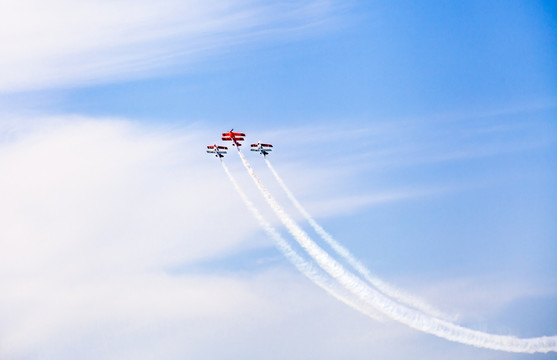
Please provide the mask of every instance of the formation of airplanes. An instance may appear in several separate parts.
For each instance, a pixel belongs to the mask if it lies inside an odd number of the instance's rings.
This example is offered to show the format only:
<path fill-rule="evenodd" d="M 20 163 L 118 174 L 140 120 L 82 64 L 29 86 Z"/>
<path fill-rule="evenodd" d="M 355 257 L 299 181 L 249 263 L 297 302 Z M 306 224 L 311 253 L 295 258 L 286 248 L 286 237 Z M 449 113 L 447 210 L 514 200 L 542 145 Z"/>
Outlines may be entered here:
<path fill-rule="evenodd" d="M 232 141 L 232 146 L 236 146 L 239 151 L 239 147 L 242 146 L 241 141 L 245 141 L 245 134 L 240 132 L 234 132 L 232 128 L 231 130 L 222 134 L 222 141 Z M 228 148 L 225 146 L 214 144 L 207 146 L 207 153 L 215 154 L 215 156 L 222 159 L 227 152 Z M 260 142 L 251 145 L 251 151 L 255 151 L 260 153 L 265 157 L 272 149 L 273 145 Z"/>

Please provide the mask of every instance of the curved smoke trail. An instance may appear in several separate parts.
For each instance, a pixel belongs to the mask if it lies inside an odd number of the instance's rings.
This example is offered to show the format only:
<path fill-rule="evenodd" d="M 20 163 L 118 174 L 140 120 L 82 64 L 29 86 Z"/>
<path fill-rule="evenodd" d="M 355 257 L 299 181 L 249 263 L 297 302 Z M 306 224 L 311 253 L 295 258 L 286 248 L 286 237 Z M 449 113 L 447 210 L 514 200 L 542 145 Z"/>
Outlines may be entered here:
<path fill-rule="evenodd" d="M 357 299 L 350 299 L 354 296 L 344 288 L 338 286 L 337 282 L 332 282 L 330 278 L 324 274 L 320 268 L 316 268 L 312 264 L 301 257 L 276 230 L 271 224 L 267 222 L 259 211 L 242 190 L 229 170 L 225 163 L 221 160 L 222 166 L 232 184 L 246 206 L 262 227 L 275 242 L 279 249 L 284 255 L 298 270 L 312 281 L 339 300 L 351 307 L 377 320 L 382 320 L 382 318 L 375 309 Z"/>
<path fill-rule="evenodd" d="M 439 311 L 433 308 L 421 300 L 409 294 L 386 283 L 379 278 L 371 274 L 369 270 L 358 260 L 350 253 L 350 251 L 337 242 L 334 238 L 319 225 L 298 201 L 271 164 L 267 158 L 263 159 L 289 199 L 299 212 L 303 215 L 310 225 L 315 231 L 334 251 L 348 262 L 363 278 L 380 291 L 400 303 L 407 305 L 430 315 L 448 320 L 455 320 L 454 316 L 450 316 Z"/>
<path fill-rule="evenodd" d="M 314 242 L 309 237 L 282 209 L 263 185 L 254 172 L 249 163 L 242 153 L 238 151 L 244 165 L 258 188 L 271 207 L 297 241 L 319 265 L 324 270 L 348 290 L 361 299 L 390 317 L 412 328 L 449 340 L 478 347 L 511 352 L 531 353 L 557 351 L 557 336 L 548 336 L 532 338 L 517 338 L 512 336 L 496 335 L 466 328 L 428 315 L 400 304 L 371 288 L 357 276 L 347 270 Z"/>

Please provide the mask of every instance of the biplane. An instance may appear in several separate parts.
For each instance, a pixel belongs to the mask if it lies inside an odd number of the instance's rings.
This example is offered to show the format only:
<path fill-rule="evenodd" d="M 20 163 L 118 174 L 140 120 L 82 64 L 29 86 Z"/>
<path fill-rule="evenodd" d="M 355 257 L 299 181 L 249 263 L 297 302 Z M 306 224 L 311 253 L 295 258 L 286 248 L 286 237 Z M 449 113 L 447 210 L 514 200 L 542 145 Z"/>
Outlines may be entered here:
<path fill-rule="evenodd" d="M 259 142 L 255 144 L 251 144 L 251 151 L 255 151 L 259 152 L 264 156 L 268 155 L 269 152 L 273 150 L 271 149 L 273 146 L 274 145 L 262 143 L 260 140 Z"/>
<path fill-rule="evenodd" d="M 216 157 L 223 158 L 226 153 L 228 148 L 226 146 L 222 146 L 214 144 L 215 145 L 208 145 L 207 148 L 207 153 L 210 153 L 215 154 Z"/>
<path fill-rule="evenodd" d="M 233 132 L 232 128 L 229 132 L 223 133 L 222 134 L 222 140 L 225 141 L 231 141 L 234 143 L 231 145 L 235 146 L 240 147 L 241 145 L 240 141 L 244 141 L 244 137 L 247 136 L 243 133 L 237 132 Z"/>

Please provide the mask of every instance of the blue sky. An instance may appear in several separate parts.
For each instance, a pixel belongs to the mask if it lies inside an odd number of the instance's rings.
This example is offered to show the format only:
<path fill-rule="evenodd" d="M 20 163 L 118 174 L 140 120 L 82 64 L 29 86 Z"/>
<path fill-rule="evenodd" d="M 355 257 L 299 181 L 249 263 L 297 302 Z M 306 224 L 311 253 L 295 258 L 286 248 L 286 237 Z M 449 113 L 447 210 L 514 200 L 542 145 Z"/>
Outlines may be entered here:
<path fill-rule="evenodd" d="M 0 231 L 0 293 L 9 294 L 0 300 L 0 357 L 10 359 L 45 358 L 269 358 L 438 359 L 450 357 L 481 359 L 554 359 L 556 354 L 518 355 L 474 348 L 426 335 L 392 321 L 379 322 L 354 311 L 310 282 L 283 258 L 240 200 L 219 165 L 203 149 L 231 127 L 247 133 L 247 142 L 262 140 L 276 145 L 269 159 L 296 196 L 319 222 L 378 276 L 458 318 L 458 324 L 489 332 L 527 337 L 557 334 L 557 247 L 557 72 L 556 9 L 551 1 L 385 2 L 307 0 L 300 2 L 233 1 L 223 2 L 177 1 L 50 1 L 0 4 L 0 46 L 5 49 L 0 64 L 0 166 L 5 171 L 0 183 L 2 216 L 6 225 Z M 284 236 L 288 235 L 251 182 L 235 153 L 224 159 L 254 203 Z M 305 230 L 310 231 L 258 156 L 246 154 L 268 189 Z"/>

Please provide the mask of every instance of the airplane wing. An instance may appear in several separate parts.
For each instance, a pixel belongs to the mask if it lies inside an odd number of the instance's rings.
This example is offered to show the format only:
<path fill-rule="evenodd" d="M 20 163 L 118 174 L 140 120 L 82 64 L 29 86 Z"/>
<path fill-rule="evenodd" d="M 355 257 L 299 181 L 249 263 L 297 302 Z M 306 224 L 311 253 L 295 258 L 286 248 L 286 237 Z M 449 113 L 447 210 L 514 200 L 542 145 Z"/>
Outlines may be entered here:
<path fill-rule="evenodd" d="M 222 140 L 225 141 L 232 141 L 233 139 L 233 138 L 228 136 L 226 137 L 222 137 Z M 235 137 L 234 140 L 239 141 L 243 141 L 246 140 L 242 137 Z"/>
<path fill-rule="evenodd" d="M 227 148 L 228 149 L 226 146 L 216 145 L 208 145 L 207 148 L 208 149 L 207 152 L 210 153 L 226 153 Z"/>
<path fill-rule="evenodd" d="M 269 144 L 260 143 L 257 143 L 249 145 L 252 147 L 259 147 L 257 146 L 266 147 L 273 147 L 273 145 Z"/>

